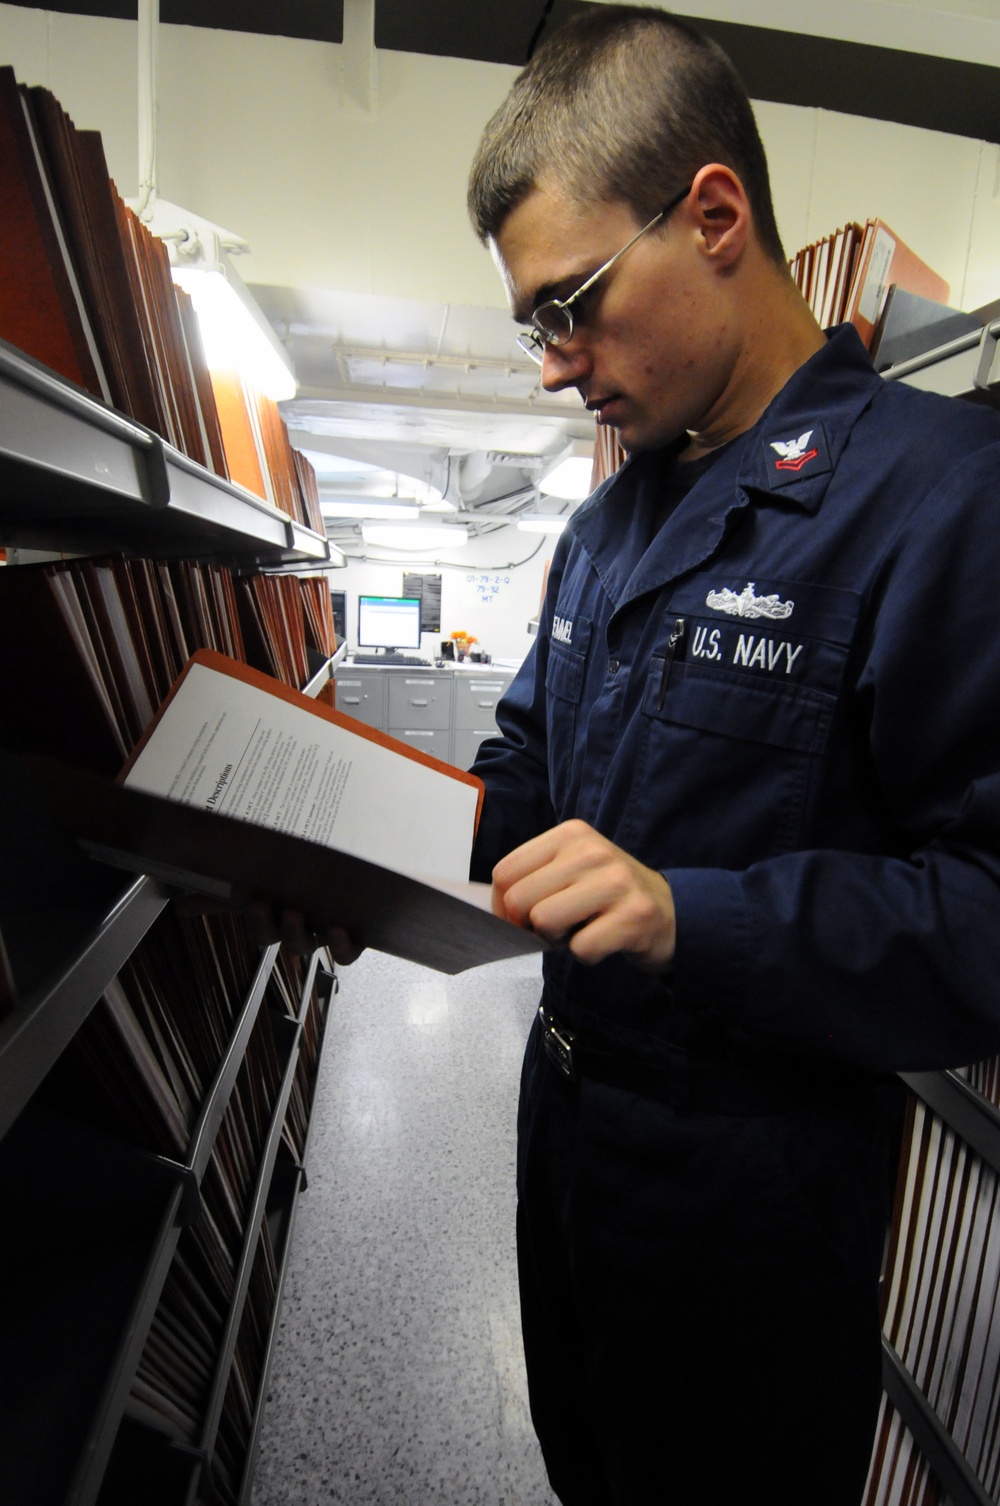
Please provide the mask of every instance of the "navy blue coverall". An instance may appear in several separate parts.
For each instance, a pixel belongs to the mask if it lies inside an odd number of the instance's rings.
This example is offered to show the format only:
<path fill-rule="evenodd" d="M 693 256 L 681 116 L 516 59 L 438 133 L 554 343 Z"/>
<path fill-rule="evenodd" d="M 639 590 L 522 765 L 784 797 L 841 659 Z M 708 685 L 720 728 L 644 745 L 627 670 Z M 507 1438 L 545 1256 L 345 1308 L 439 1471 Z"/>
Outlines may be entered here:
<path fill-rule="evenodd" d="M 1000 415 L 881 380 L 847 325 L 791 378 L 752 430 L 723 450 L 661 522 L 678 447 L 634 455 L 573 518 L 555 552 L 538 639 L 499 709 L 501 736 L 483 745 L 475 770 L 487 787 L 472 873 L 481 879 L 513 847 L 568 817 L 580 817 L 670 882 L 677 914 L 677 956 L 667 977 L 647 976 L 620 954 L 587 968 L 563 948 L 544 957 L 544 1006 L 608 1071 L 564 1077 L 543 1051 L 537 1021 L 526 1052 L 519 1117 L 519 1265 L 530 1398 L 551 1481 L 566 1506 L 757 1500 L 776 1506 L 855 1506 L 862 1492 L 880 1390 L 877 1291 L 892 1169 L 880 1074 L 966 1063 L 1000 1048 Z"/>

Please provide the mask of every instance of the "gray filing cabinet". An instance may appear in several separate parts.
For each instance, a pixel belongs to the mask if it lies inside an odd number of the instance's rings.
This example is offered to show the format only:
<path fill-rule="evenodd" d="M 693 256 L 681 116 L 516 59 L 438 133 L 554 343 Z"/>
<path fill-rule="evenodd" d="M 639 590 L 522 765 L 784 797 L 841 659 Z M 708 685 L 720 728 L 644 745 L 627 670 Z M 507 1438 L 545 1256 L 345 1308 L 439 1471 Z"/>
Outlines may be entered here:
<path fill-rule="evenodd" d="M 473 763 L 481 741 L 496 732 L 495 708 L 514 675 L 511 670 L 495 671 L 490 667 L 429 669 L 388 666 L 384 669 L 369 666 L 357 667 L 345 662 L 336 668 L 336 708 L 456 766 L 467 769 Z"/>
<path fill-rule="evenodd" d="M 335 696 L 337 709 L 379 730 L 386 730 L 386 673 L 378 669 L 358 668 L 342 665 L 335 670 Z"/>
<path fill-rule="evenodd" d="M 511 673 L 489 674 L 487 665 L 482 671 L 456 671 L 454 679 L 454 719 L 451 763 L 463 768 L 471 767 L 481 742 L 497 731 L 495 716 L 496 707 L 512 678 Z"/>
<path fill-rule="evenodd" d="M 385 671 L 387 700 L 385 730 L 391 735 L 444 761 L 450 761 L 452 713 L 452 675 L 446 672 L 390 671 Z"/>

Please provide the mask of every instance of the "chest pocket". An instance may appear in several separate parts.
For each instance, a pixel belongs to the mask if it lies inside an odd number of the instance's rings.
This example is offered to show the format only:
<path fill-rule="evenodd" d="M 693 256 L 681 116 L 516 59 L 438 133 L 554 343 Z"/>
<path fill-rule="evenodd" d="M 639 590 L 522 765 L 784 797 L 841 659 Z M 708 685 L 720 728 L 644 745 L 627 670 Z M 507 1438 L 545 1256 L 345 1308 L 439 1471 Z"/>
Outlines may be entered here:
<path fill-rule="evenodd" d="M 655 668 L 644 694 L 643 712 L 648 716 L 667 723 L 810 754 L 823 752 L 837 701 L 836 695 L 809 687 L 755 686 L 740 681 L 731 671 L 704 672 L 683 663 L 673 666 L 662 703 Z"/>
<path fill-rule="evenodd" d="M 576 616 L 571 621 L 556 614 L 553 635 L 550 639 L 546 672 L 546 716 L 550 797 L 553 808 L 561 820 L 571 813 L 574 792 L 579 786 L 583 756 L 578 737 L 579 710 L 584 697 L 588 656 L 593 628 L 592 621 Z M 554 635 L 561 630 L 562 639 Z"/>
<path fill-rule="evenodd" d="M 592 633 L 592 621 L 577 617 L 569 621 L 556 616 L 556 625 L 563 623 L 567 636 L 561 640 L 552 635 L 549 642 L 549 655 L 546 674 L 546 690 L 560 701 L 574 705 L 579 703 L 583 692 L 587 657 Z"/>
<path fill-rule="evenodd" d="M 642 700 L 645 715 L 686 727 L 813 755 L 824 752 L 861 606 L 858 594 L 795 582 L 715 583 L 703 576 L 680 587 L 667 606 L 666 620 L 685 622 L 682 650 L 668 666 L 666 651 L 654 651 L 651 674 Z"/>
<path fill-rule="evenodd" d="M 834 756 L 835 720 L 860 609 L 860 597 L 850 592 L 792 582 L 707 579 L 702 575 L 673 592 L 661 616 L 640 703 L 641 724 L 628 826 L 636 842 L 649 831 L 652 852 L 667 851 L 674 862 L 739 866 L 800 846 L 807 840 L 812 802 L 821 788 L 827 756 Z M 685 625 L 671 663 L 665 642 L 679 620 Z"/>

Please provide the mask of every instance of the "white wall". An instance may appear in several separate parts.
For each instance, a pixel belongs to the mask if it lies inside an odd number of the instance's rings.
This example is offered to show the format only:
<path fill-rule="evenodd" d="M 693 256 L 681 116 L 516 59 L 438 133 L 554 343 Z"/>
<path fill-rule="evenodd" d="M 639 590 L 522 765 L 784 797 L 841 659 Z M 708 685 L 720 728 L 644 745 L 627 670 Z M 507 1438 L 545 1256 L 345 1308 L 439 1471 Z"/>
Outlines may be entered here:
<path fill-rule="evenodd" d="M 522 659 L 532 643 L 526 623 L 537 614 L 546 562 L 551 559 L 555 543 L 553 537 L 528 534 L 507 526 L 486 538 L 471 541 L 467 547 L 435 560 L 395 556 L 391 564 L 374 559 L 375 550 L 365 562 L 355 561 L 329 576 L 332 589 L 347 591 L 347 638 L 352 647 L 356 644 L 358 594 L 401 595 L 403 573 L 408 570 L 442 574 L 442 633 L 423 636 L 423 655 L 432 658 L 436 654 L 440 638 L 460 629 L 477 637 L 482 648 L 494 658 Z"/>
<path fill-rule="evenodd" d="M 954 306 L 971 309 L 1000 297 L 1000 147 L 962 137 L 821 110 L 757 102 L 755 109 L 767 150 L 777 217 L 786 248 L 790 253 L 853 220 L 881 217 L 916 252 L 949 282 Z"/>
<path fill-rule="evenodd" d="M 165 25 L 161 27 L 160 184 L 162 194 L 248 238 L 253 252 L 240 266 L 248 282 L 369 292 L 467 305 L 503 306 L 494 267 L 467 226 L 464 205 L 467 166 L 481 127 L 503 96 L 516 70 L 506 66 L 391 52 L 379 52 L 377 106 L 367 112 L 351 94 L 340 46 Z M 757 109 L 770 160 L 779 224 L 789 253 L 851 220 L 877 214 L 950 282 L 955 305 L 972 308 L 1000 294 L 1000 151 L 994 146 L 914 128 L 763 102 Z M 50 86 L 79 125 L 102 131 L 112 173 L 124 195 L 134 193 L 136 184 L 136 24 L 48 13 L 0 3 L 0 59 L 11 62 L 22 81 Z"/>

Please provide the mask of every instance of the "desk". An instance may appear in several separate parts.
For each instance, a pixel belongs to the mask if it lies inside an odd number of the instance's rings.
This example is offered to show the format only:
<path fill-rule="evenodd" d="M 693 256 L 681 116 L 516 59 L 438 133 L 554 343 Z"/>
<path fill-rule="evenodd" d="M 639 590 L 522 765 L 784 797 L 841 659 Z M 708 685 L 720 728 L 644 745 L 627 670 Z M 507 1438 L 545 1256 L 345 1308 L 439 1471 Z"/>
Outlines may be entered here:
<path fill-rule="evenodd" d="M 442 668 L 390 665 L 383 667 L 345 662 L 337 666 L 335 677 L 337 709 L 460 768 L 470 768 L 481 742 L 496 732 L 495 708 L 514 675 L 514 670 L 486 665 L 447 665 Z"/>

